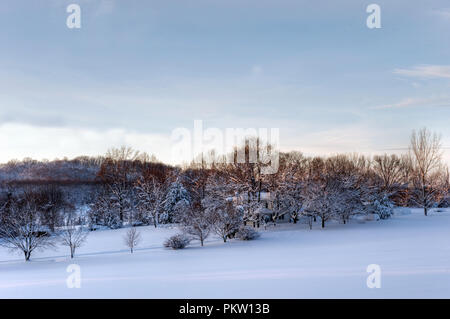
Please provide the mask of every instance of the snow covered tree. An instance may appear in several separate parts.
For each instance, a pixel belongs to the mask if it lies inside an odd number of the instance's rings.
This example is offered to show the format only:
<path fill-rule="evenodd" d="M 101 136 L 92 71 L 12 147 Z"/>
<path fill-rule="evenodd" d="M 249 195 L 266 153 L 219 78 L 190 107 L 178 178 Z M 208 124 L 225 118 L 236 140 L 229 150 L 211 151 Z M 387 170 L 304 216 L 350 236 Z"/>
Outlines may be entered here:
<path fill-rule="evenodd" d="M 424 208 L 424 209 L 428 215 L 428 209 L 432 208 L 437 207 L 446 194 L 445 184 L 442 182 L 442 178 L 440 177 L 444 175 L 443 171 L 437 170 L 430 175 L 427 184 L 424 186 L 420 177 L 416 175 L 413 181 L 413 190 L 411 199 L 414 204 L 420 207 Z"/>
<path fill-rule="evenodd" d="M 441 149 L 441 138 L 438 134 L 433 134 L 425 128 L 422 128 L 419 132 L 413 131 L 411 137 L 410 152 L 414 167 L 415 176 L 414 180 L 415 190 L 415 202 L 424 209 L 424 215 L 427 216 L 428 210 L 434 203 L 434 195 L 436 188 L 432 186 L 436 176 L 432 173 L 441 166 L 441 160 L 442 156 Z"/>
<path fill-rule="evenodd" d="M 107 186 L 111 203 L 111 209 L 115 211 L 119 218 L 120 223 L 120 227 L 123 226 L 123 223 L 128 220 L 128 221 L 132 222 L 134 209 L 134 200 L 131 186 L 119 183 L 115 183 L 109 184 Z"/>
<path fill-rule="evenodd" d="M 179 221 L 179 215 L 181 211 L 187 210 L 191 205 L 191 198 L 189 193 L 180 181 L 178 179 L 170 185 L 164 200 L 163 211 L 161 216 L 161 220 L 170 223 Z"/>
<path fill-rule="evenodd" d="M 140 232 L 137 231 L 136 227 L 130 227 L 126 232 L 124 236 L 124 241 L 126 245 L 130 250 L 131 253 L 133 253 L 135 247 L 139 244 L 141 240 L 141 236 Z"/>
<path fill-rule="evenodd" d="M 279 203 L 281 207 L 287 211 L 293 223 L 297 223 L 298 219 L 304 208 L 304 200 L 303 191 L 304 185 L 303 181 L 296 176 L 292 174 L 292 171 L 288 170 L 283 175 L 280 187 L 276 196 L 280 197 Z"/>
<path fill-rule="evenodd" d="M 304 194 L 307 166 L 308 163 L 306 158 L 299 152 L 294 152 L 283 155 L 278 173 L 277 183 L 276 187 L 272 187 L 271 192 L 274 196 L 276 200 L 275 203 L 274 211 L 280 211 L 279 215 L 285 213 L 289 214 L 290 220 L 295 224 L 299 219 L 300 215 L 304 213 Z"/>
<path fill-rule="evenodd" d="M 365 214 L 365 208 L 363 203 L 363 199 L 366 189 L 366 185 L 360 182 L 356 177 L 352 176 L 347 176 L 339 179 L 339 189 L 337 192 L 339 195 L 339 200 L 335 200 L 334 207 L 336 219 L 345 224 L 349 221 L 350 217 L 357 214 Z"/>
<path fill-rule="evenodd" d="M 212 208 L 206 209 L 210 216 L 212 230 L 226 242 L 227 238 L 231 238 L 236 232 L 243 224 L 243 211 L 235 206 L 231 200 L 226 200 L 224 204 L 220 207 L 216 207 L 214 210 L 208 211 Z"/>
<path fill-rule="evenodd" d="M 205 189 L 205 196 L 201 203 L 205 210 L 205 214 L 208 216 L 212 230 L 226 242 L 227 238 L 231 238 L 243 223 L 243 211 L 236 206 L 233 199 L 233 189 L 227 179 L 226 175 L 221 172 L 215 172 L 208 177 Z"/>
<path fill-rule="evenodd" d="M 190 236 L 194 239 L 198 239 L 203 247 L 204 241 L 210 234 L 212 229 L 211 224 L 210 216 L 206 213 L 204 209 L 201 205 L 201 203 L 195 203 L 190 206 L 184 206 L 180 212 L 180 216 L 181 228 L 184 233 Z"/>
<path fill-rule="evenodd" d="M 242 145 L 238 146 L 227 156 L 229 164 L 225 166 L 224 171 L 228 178 L 228 183 L 232 185 L 236 193 L 236 197 L 239 205 L 244 209 L 244 220 L 252 222 L 258 226 L 261 221 L 259 211 L 264 208 L 264 204 L 261 200 L 261 194 L 267 189 L 264 184 L 266 180 L 263 172 L 268 163 L 263 163 L 262 158 L 266 154 L 270 154 L 274 147 L 269 145 L 258 138 L 249 136 L 242 140 Z"/>
<path fill-rule="evenodd" d="M 88 230 L 84 229 L 82 225 L 76 225 L 76 216 L 70 214 L 66 219 L 64 224 L 64 228 L 59 235 L 60 241 L 63 246 L 67 246 L 70 250 L 70 255 L 73 259 L 77 248 L 81 247 L 86 240 L 89 233 Z"/>
<path fill-rule="evenodd" d="M 108 151 L 98 173 L 98 179 L 103 182 L 105 186 L 105 190 L 109 193 L 112 207 L 118 213 L 121 227 L 123 224 L 133 211 L 134 207 L 133 195 L 133 184 L 137 174 L 137 167 L 141 165 L 139 158 L 139 152 L 127 147 L 122 147 L 120 148 L 113 148 Z"/>
<path fill-rule="evenodd" d="M 313 216 L 321 217 L 322 228 L 324 228 L 326 221 L 332 218 L 332 213 L 329 200 L 330 199 L 327 193 L 326 189 L 327 185 L 322 181 L 317 180 L 313 181 L 309 181 L 303 195 L 305 208 L 305 212 L 307 212 Z"/>
<path fill-rule="evenodd" d="M 54 185 L 46 185 L 48 186 L 38 188 L 39 210 L 41 215 L 42 223 L 48 226 L 53 233 L 56 226 L 60 226 L 63 219 L 62 212 L 73 207 L 66 200 L 62 191 L 58 186 Z"/>
<path fill-rule="evenodd" d="M 394 210 L 394 206 L 387 195 L 388 194 L 382 194 L 379 198 L 375 199 L 371 206 L 372 213 L 374 213 L 378 215 L 380 219 L 386 219 L 390 218 L 393 214 Z"/>
<path fill-rule="evenodd" d="M 102 189 L 97 194 L 94 202 L 90 205 L 89 216 L 91 227 L 93 227 L 96 225 L 105 226 L 114 229 L 120 228 L 122 225 L 119 215 L 114 204 L 114 198 L 111 198 L 111 194 L 106 190 Z"/>
<path fill-rule="evenodd" d="M 139 220 L 146 224 L 153 223 L 155 229 L 160 221 L 160 216 L 163 211 L 164 206 L 166 198 L 165 185 L 159 182 L 156 178 L 152 177 L 150 178 L 141 178 L 137 181 L 136 188 L 136 193 L 138 200 L 137 208 L 140 213 Z"/>
<path fill-rule="evenodd" d="M 11 213 L 6 218 L 0 225 L 0 245 L 11 250 L 20 250 L 24 255 L 25 261 L 29 261 L 31 255 L 35 250 L 54 247 L 54 238 L 50 234 L 46 233 L 44 225 L 41 223 L 39 210 L 38 193 L 31 191 L 26 191 L 17 198 L 13 200 L 9 208 Z"/>
<path fill-rule="evenodd" d="M 12 192 L 8 190 L 7 192 L 3 194 L 0 198 L 0 224 L 6 222 L 9 217 L 11 213 L 11 206 L 14 200 Z"/>

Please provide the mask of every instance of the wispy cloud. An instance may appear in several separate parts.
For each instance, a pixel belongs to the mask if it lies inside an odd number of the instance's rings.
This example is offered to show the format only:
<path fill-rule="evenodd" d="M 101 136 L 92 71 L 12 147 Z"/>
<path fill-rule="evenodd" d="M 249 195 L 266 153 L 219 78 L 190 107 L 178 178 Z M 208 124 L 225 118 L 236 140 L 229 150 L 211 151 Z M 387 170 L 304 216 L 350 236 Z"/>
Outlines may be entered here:
<path fill-rule="evenodd" d="M 450 65 L 419 65 L 411 68 L 403 69 L 395 69 L 393 74 L 397 74 L 410 77 L 427 78 L 450 78 Z"/>
<path fill-rule="evenodd" d="M 413 98 L 411 97 L 405 98 L 395 103 L 376 106 L 371 109 L 395 109 L 399 108 L 420 107 L 450 107 L 450 97 L 442 97 L 420 98 Z"/>

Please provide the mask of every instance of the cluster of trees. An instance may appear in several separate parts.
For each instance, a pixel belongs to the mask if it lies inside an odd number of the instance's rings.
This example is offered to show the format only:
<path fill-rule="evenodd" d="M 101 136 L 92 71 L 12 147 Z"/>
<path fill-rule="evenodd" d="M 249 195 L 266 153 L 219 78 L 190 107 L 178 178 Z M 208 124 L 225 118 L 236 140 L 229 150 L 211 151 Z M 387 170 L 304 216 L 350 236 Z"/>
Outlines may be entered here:
<path fill-rule="evenodd" d="M 9 193 L 0 208 L 0 245 L 13 250 L 18 250 L 22 252 L 26 261 L 30 259 L 32 253 L 36 250 L 54 247 L 57 242 L 70 249 L 71 258 L 73 259 L 76 249 L 82 245 L 86 238 L 88 233 L 77 216 L 74 212 L 74 207 L 65 200 L 60 190 L 52 186 L 36 189 L 30 188 L 23 190 L 19 193 L 14 195 Z"/>
<path fill-rule="evenodd" d="M 264 163 L 250 160 L 253 152 L 265 152 L 257 139 L 250 141 L 227 156 L 227 162 L 212 152 L 195 162 L 182 168 L 169 166 L 159 162 L 153 157 L 126 147 L 110 150 L 104 157 L 46 162 L 25 161 L 9 163 L 0 167 L 0 176 L 8 176 L 3 182 L 0 200 L 0 243 L 8 247 L 22 249 L 27 260 L 35 248 L 51 245 L 51 234 L 64 233 L 67 237 L 61 241 L 71 248 L 71 256 L 85 239 L 84 228 L 88 227 L 92 230 L 98 227 L 118 228 L 128 226 L 152 225 L 157 228 L 160 223 L 178 223 L 184 234 L 203 243 L 210 234 L 215 233 L 225 241 L 236 236 L 248 222 L 256 226 L 274 224 L 281 218 L 288 218 L 290 222 L 306 221 L 311 228 L 314 222 L 319 222 L 323 228 L 329 220 L 335 220 L 345 224 L 355 215 L 377 214 L 382 219 L 391 216 L 394 206 L 421 206 L 426 216 L 430 208 L 450 205 L 449 169 L 442 163 L 440 137 L 424 129 L 412 133 L 409 153 L 400 156 L 384 154 L 372 158 L 356 154 L 325 157 L 308 157 L 298 152 L 279 153 L 279 170 L 274 174 L 263 175 Z M 125 241 L 132 251 L 139 240 L 139 233 L 130 230 Z M 20 176 L 18 167 L 27 167 L 27 178 L 10 179 L 15 171 Z M 80 173 L 81 178 L 69 179 L 75 172 Z"/>

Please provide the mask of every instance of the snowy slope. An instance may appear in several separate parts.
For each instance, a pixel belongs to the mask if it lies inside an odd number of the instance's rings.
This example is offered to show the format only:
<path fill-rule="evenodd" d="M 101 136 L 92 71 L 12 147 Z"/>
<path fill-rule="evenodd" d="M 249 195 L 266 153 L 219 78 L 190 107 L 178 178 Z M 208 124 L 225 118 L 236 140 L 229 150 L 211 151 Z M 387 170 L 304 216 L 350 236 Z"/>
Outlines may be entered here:
<path fill-rule="evenodd" d="M 161 247 L 164 239 L 177 232 L 176 228 L 139 227 L 144 239 L 140 247 L 132 256 L 125 248 L 122 237 L 125 229 L 92 232 L 74 260 L 70 260 L 66 249 L 36 253 L 28 264 L 24 262 L 21 255 L 14 255 L 0 247 L 0 298 L 7 298 L 166 298 L 403 298 L 450 298 L 450 210 L 443 212 L 433 212 L 426 218 L 418 208 L 409 215 L 397 215 L 389 220 L 360 223 L 355 221 L 347 225 L 331 224 L 322 231 L 318 222 L 311 231 L 304 225 L 285 224 L 263 231 L 261 238 L 251 242 L 231 241 L 225 244 L 216 238 L 208 238 L 205 248 L 193 243 L 188 249 L 177 251 L 168 250 Z M 66 287 L 67 267 L 71 262 L 81 266 L 82 285 L 80 289 L 70 289 Z M 366 268 L 369 264 L 380 264 L 382 272 L 380 289 L 368 289 L 366 283 L 367 275 Z"/>

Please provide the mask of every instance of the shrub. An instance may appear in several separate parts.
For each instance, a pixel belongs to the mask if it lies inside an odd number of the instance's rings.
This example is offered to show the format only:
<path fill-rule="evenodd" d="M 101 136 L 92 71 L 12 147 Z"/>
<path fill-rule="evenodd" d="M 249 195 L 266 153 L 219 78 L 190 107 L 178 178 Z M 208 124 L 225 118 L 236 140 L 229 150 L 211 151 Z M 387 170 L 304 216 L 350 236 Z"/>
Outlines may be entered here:
<path fill-rule="evenodd" d="M 182 249 L 186 247 L 190 242 L 190 239 L 186 236 L 183 234 L 178 234 L 173 236 L 172 236 L 165 241 L 164 243 L 164 247 L 168 248 L 177 249 Z"/>
<path fill-rule="evenodd" d="M 259 233 L 252 228 L 248 227 L 243 227 L 239 229 L 236 234 L 235 237 L 241 240 L 250 240 L 257 239 L 260 235 Z"/>
<path fill-rule="evenodd" d="M 393 210 L 394 206 L 390 200 L 389 199 L 387 195 L 385 195 L 379 199 L 376 199 L 373 204 L 373 207 L 374 213 L 378 215 L 380 219 L 386 219 L 390 218 L 393 214 Z"/>

